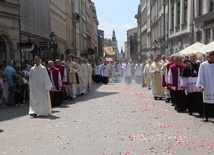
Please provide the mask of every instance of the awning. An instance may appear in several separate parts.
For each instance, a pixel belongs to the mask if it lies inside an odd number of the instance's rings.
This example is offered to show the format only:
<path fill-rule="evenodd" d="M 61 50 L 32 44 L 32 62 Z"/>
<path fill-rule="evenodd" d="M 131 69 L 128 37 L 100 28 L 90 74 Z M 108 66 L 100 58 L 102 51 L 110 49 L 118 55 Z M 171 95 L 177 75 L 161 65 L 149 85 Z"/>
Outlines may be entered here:
<path fill-rule="evenodd" d="M 205 54 L 210 52 L 213 51 L 214 51 L 214 41 L 210 43 L 203 47 L 197 50 Z"/>
<path fill-rule="evenodd" d="M 178 52 L 178 54 L 188 55 L 193 53 L 197 54 L 198 53 L 205 54 L 202 52 L 198 50 L 200 49 L 206 46 L 207 45 L 202 44 L 204 43 L 197 42 L 193 44 Z"/>

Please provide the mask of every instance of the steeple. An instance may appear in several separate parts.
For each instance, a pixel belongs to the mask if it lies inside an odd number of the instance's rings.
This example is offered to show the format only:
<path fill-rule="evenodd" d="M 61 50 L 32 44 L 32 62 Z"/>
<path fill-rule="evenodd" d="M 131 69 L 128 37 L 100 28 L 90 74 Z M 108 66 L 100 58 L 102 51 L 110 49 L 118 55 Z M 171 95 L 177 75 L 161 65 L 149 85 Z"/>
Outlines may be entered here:
<path fill-rule="evenodd" d="M 121 46 L 121 54 L 123 54 L 123 48 Z"/>
<path fill-rule="evenodd" d="M 112 41 L 117 41 L 114 29 L 113 32 Z"/>

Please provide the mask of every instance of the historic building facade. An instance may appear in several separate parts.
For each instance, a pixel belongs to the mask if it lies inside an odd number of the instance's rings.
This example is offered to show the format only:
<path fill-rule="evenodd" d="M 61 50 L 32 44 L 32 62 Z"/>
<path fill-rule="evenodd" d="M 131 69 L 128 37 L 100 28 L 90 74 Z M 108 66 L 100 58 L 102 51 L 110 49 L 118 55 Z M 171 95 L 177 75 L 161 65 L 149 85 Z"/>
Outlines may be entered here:
<path fill-rule="evenodd" d="M 66 14 L 67 14 L 70 12 L 68 11 L 73 12 L 72 10 L 72 6 L 73 6 L 71 1 L 65 0 L 58 1 L 56 0 L 50 0 L 50 34 L 53 32 L 56 36 L 53 41 L 51 37 L 50 40 L 53 43 L 51 44 L 50 45 L 51 59 L 55 60 L 53 59 L 59 58 L 63 60 L 65 55 L 66 48 L 68 48 L 65 46 L 72 47 L 71 43 L 70 43 L 65 40 L 72 40 L 71 38 L 67 37 L 68 36 L 66 35 L 71 36 L 72 32 L 67 31 L 66 28 L 67 25 L 72 29 L 72 25 L 73 26 L 70 22 L 67 23 L 67 21 L 71 21 L 72 20 L 65 20 L 67 19 Z M 72 18 L 72 16 L 68 17 L 71 18 Z"/>
<path fill-rule="evenodd" d="M 103 54 L 104 49 L 103 51 L 104 43 L 104 31 L 99 29 L 98 30 L 98 51 L 97 58 L 99 61 L 100 57 L 104 57 L 103 56 L 104 52 Z"/>
<path fill-rule="evenodd" d="M 203 43 L 206 44 L 210 43 L 210 42 L 214 41 L 214 18 L 213 20 L 214 14 L 214 1 L 212 0 L 196 0 L 194 4 L 194 25 L 194 32 L 195 34 L 194 41 L 198 41 Z"/>
<path fill-rule="evenodd" d="M 0 10 L 1 8 L 0 18 L 1 22 L 0 27 L 0 61 L 13 59 L 17 61 L 32 60 L 35 55 L 39 55 L 44 62 L 48 59 L 65 59 L 68 54 L 72 54 L 77 56 L 81 56 L 81 52 L 90 50 L 92 55 L 97 51 L 98 44 L 97 31 L 99 22 L 97 18 L 95 4 L 90 0 L 48 0 L 38 1 L 20 0 L 22 1 L 12 0 L 9 1 L 5 0 L 0 2 Z"/>
<path fill-rule="evenodd" d="M 127 54 L 125 54 L 126 56 L 127 61 L 128 59 L 131 60 L 138 60 L 140 58 L 140 54 L 138 50 L 138 29 L 136 26 L 135 28 L 129 29 L 127 32 L 127 51 L 126 49 Z"/>
<path fill-rule="evenodd" d="M 17 0 L 6 0 L 4 1 L 0 1 L 0 45 L 0 64 L 4 63 L 3 62 L 3 61 L 7 61 L 11 59 L 18 61 L 20 60 L 20 52 L 17 45 L 20 39 L 20 35 L 19 24 L 20 24 L 19 5 Z"/>
<path fill-rule="evenodd" d="M 176 53 L 197 41 L 207 44 L 214 41 L 214 22 L 213 18 L 214 12 L 214 0 L 208 0 L 204 1 L 202 0 L 141 0 L 136 17 L 138 22 L 138 50 L 142 53 L 146 52 L 147 58 L 152 58 L 157 54 L 164 54 L 167 56 L 171 54 Z"/>

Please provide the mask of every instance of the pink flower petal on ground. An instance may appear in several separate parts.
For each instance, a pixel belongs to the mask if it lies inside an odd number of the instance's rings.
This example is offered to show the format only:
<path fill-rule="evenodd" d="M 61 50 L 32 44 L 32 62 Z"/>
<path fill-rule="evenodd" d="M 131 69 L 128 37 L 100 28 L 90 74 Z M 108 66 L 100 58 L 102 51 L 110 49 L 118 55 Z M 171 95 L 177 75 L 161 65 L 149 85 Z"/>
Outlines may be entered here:
<path fill-rule="evenodd" d="M 131 155 L 130 151 L 126 151 L 125 150 L 124 155 Z"/>
<path fill-rule="evenodd" d="M 135 137 L 131 135 L 132 136 L 129 136 L 130 141 L 133 141 L 137 138 Z"/>

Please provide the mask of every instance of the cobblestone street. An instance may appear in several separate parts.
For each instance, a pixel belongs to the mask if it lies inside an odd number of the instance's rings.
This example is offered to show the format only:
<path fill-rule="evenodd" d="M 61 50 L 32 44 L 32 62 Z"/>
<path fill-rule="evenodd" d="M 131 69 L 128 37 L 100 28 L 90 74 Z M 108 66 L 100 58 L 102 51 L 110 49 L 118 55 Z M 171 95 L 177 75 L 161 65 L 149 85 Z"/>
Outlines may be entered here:
<path fill-rule="evenodd" d="M 133 84 L 128 85 L 123 83 L 116 84 L 111 82 L 107 85 L 94 84 L 88 94 L 79 97 L 71 101 L 66 101 L 61 107 L 53 108 L 53 114 L 48 118 L 39 118 L 31 119 L 28 115 L 28 105 L 21 107 L 5 107 L 0 109 L 0 128 L 3 132 L 0 132 L 0 154 L 3 155 L 64 155 L 129 155 L 148 155 L 152 154 L 165 155 L 198 155 L 213 154 L 214 150 L 214 138 L 213 118 L 206 124 L 197 114 L 189 117 L 188 113 L 176 113 L 170 103 L 166 103 L 162 100 L 153 100 L 151 92 L 139 85 Z"/>

